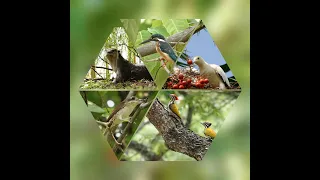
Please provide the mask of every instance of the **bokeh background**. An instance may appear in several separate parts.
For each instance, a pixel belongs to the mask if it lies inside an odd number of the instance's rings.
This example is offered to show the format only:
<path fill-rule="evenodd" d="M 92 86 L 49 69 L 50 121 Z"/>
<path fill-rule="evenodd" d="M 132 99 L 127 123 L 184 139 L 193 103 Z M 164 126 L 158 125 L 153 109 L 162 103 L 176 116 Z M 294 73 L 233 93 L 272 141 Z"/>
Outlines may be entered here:
<path fill-rule="evenodd" d="M 98 0 L 91 1 L 77 0 L 71 0 L 70 5 L 70 82 L 70 172 L 71 180 L 104 179 L 124 179 L 143 180 L 154 179 L 158 180 L 195 179 L 201 180 L 210 179 L 229 179 L 244 180 L 250 178 L 250 72 L 250 0 L 230 0 L 210 1 L 200 0 L 178 1 L 173 0 L 151 1 L 146 0 L 126 1 L 110 0 L 106 1 Z M 242 88 L 242 92 L 227 117 L 216 138 L 203 161 L 197 162 L 119 162 L 113 154 L 109 146 L 102 138 L 98 128 L 79 93 L 79 86 L 90 67 L 91 62 L 97 55 L 113 27 L 121 25 L 120 19 L 125 18 L 198 18 L 203 20 L 216 44 Z"/>

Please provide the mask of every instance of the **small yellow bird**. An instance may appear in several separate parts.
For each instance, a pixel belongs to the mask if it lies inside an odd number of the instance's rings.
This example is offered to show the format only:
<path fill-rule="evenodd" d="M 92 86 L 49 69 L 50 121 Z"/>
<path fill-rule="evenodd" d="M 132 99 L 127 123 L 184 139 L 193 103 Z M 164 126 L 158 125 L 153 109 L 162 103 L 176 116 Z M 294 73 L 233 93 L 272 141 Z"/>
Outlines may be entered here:
<path fill-rule="evenodd" d="M 168 106 L 169 110 L 175 114 L 181 119 L 181 116 L 177 106 L 175 103 L 176 100 L 178 100 L 178 97 L 174 94 L 170 94 L 171 99 L 170 100 L 168 104 Z"/>
<path fill-rule="evenodd" d="M 214 130 L 210 128 L 211 124 L 210 122 L 202 122 L 204 123 L 200 123 L 205 127 L 204 131 L 204 134 L 208 137 L 209 137 L 213 140 L 216 136 L 216 132 Z"/>

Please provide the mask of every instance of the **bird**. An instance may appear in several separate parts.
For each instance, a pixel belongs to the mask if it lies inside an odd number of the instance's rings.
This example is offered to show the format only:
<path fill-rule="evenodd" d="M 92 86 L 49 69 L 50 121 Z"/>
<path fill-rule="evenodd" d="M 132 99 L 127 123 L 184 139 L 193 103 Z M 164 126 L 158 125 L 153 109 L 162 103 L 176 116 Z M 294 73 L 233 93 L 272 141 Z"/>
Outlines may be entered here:
<path fill-rule="evenodd" d="M 95 121 L 100 125 L 105 126 L 105 131 L 104 129 L 103 135 L 106 135 L 107 132 L 111 133 L 111 135 L 117 145 L 122 145 L 122 143 L 119 143 L 116 139 L 113 134 L 115 134 L 110 130 L 114 128 L 115 128 L 121 123 L 129 120 L 131 115 L 136 107 L 145 101 L 145 99 L 139 99 L 134 96 L 130 96 L 132 97 L 127 98 L 122 101 L 116 106 L 108 117 L 107 119 L 103 119 L 102 121 Z"/>
<path fill-rule="evenodd" d="M 166 66 L 167 61 L 168 62 L 172 62 L 175 65 L 178 60 L 178 57 L 175 52 L 171 46 L 166 40 L 164 36 L 160 34 L 152 34 L 150 38 L 140 43 L 140 45 L 152 41 L 156 42 L 156 50 L 157 52 L 160 56 L 162 58 L 166 61 L 165 62 L 161 61 L 162 65 L 168 74 L 172 74 L 171 73 Z"/>
<path fill-rule="evenodd" d="M 194 63 L 199 67 L 200 72 L 200 76 L 201 76 L 208 79 L 209 80 L 209 84 L 214 88 L 218 88 L 222 90 L 226 89 L 231 87 L 228 79 L 224 71 L 219 65 L 213 64 L 208 64 L 203 58 L 199 56 L 195 56 L 193 59 Z"/>
<path fill-rule="evenodd" d="M 176 100 L 178 100 L 178 97 L 174 94 L 170 94 L 170 100 L 168 104 L 168 108 L 171 112 L 175 114 L 181 119 L 181 116 L 178 108 L 176 104 L 175 103 Z"/>
<path fill-rule="evenodd" d="M 204 134 L 208 137 L 213 140 L 216 136 L 216 132 L 211 128 L 210 129 L 211 123 L 209 122 L 202 122 L 201 124 L 205 127 L 204 130 Z"/>

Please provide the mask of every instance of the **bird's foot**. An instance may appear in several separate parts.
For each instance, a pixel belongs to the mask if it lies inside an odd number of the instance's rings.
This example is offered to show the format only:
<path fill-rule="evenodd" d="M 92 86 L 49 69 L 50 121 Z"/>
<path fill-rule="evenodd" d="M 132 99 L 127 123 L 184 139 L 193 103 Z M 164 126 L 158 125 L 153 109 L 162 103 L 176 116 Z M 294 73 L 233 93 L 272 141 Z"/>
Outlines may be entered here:
<path fill-rule="evenodd" d="M 122 144 L 123 143 L 119 143 L 116 139 L 112 133 L 112 136 L 116 144 L 121 146 Z"/>
<path fill-rule="evenodd" d="M 118 142 L 110 128 L 106 128 L 105 131 L 105 133 L 106 133 L 108 130 L 114 140 L 114 141 L 117 145 L 121 145 L 123 144 Z M 104 135 L 105 135 L 105 134 L 104 134 Z"/>
<path fill-rule="evenodd" d="M 97 124 L 105 127 L 109 127 L 109 123 L 111 122 L 105 122 L 96 120 Z"/>

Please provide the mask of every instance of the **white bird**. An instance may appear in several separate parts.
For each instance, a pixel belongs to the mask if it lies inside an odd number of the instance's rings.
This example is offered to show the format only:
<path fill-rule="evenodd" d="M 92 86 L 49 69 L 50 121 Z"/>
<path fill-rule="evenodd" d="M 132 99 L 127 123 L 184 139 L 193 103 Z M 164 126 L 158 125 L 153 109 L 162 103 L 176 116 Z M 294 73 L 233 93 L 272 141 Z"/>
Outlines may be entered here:
<path fill-rule="evenodd" d="M 194 63 L 198 65 L 200 72 L 200 76 L 201 76 L 208 79 L 210 84 L 213 88 L 217 88 L 224 90 L 222 89 L 230 88 L 230 84 L 228 79 L 224 71 L 219 65 L 213 64 L 208 64 L 208 63 L 204 61 L 204 59 L 199 56 L 195 56 L 193 59 Z"/>

